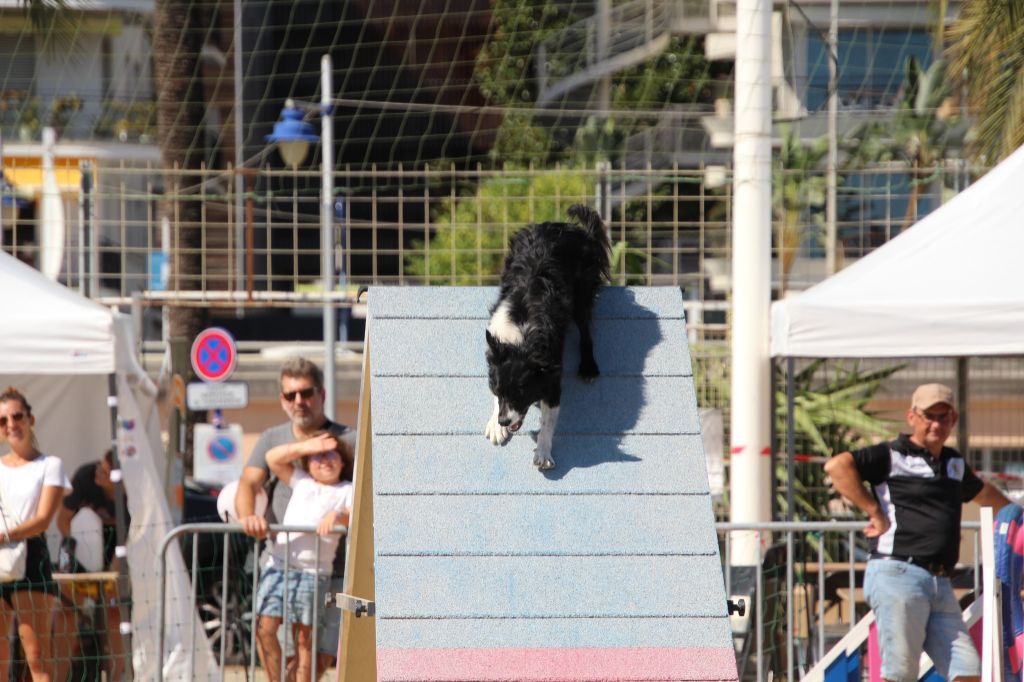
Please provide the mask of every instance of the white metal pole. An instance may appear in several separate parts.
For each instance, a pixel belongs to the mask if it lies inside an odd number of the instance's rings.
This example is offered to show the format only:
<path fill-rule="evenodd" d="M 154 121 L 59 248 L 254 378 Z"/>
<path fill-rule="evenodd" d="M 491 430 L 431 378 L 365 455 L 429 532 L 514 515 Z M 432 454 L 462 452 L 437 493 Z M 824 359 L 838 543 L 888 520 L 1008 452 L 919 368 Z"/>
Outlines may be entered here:
<path fill-rule="evenodd" d="M 992 507 L 982 506 L 980 515 L 983 581 L 982 593 L 983 603 L 982 664 L 982 682 L 1003 682 L 1001 607 L 1001 586 L 995 575 L 995 564 L 994 511 Z"/>
<path fill-rule="evenodd" d="M 829 48 L 828 146 L 826 217 L 826 274 L 831 275 L 837 273 L 837 166 L 838 162 L 837 135 L 838 87 L 837 76 L 838 40 L 838 24 L 839 4 L 838 0 L 831 0 L 830 11 Z"/>
<path fill-rule="evenodd" d="M 771 283 L 771 6 L 771 0 L 738 0 L 737 19 L 735 87 L 734 209 L 732 271 L 733 298 L 731 403 L 730 516 L 732 522 L 762 522 L 770 520 L 770 391 L 769 314 Z M 731 559 L 735 566 L 750 566 L 759 564 L 759 542 L 755 534 L 747 533 L 735 537 Z"/>
<path fill-rule="evenodd" d="M 321 225 L 321 265 L 324 301 L 323 306 L 324 376 L 326 390 L 325 415 L 330 419 L 334 420 L 336 409 L 335 346 L 336 330 L 335 311 L 333 303 L 334 261 L 333 226 L 333 108 L 332 61 L 330 55 L 323 55 L 321 59 L 321 120 L 322 182 L 320 211 Z"/>

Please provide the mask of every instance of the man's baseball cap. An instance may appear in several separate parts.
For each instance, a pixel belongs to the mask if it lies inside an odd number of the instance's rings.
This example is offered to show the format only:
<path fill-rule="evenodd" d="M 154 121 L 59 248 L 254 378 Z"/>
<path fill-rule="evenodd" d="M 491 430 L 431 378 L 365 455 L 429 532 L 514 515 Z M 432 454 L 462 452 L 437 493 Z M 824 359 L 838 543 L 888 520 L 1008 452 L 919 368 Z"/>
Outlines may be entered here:
<path fill-rule="evenodd" d="M 942 384 L 935 383 L 920 385 L 914 392 L 912 398 L 912 408 L 919 410 L 926 410 L 935 405 L 941 403 L 947 404 L 951 407 L 955 408 L 955 403 L 954 394 L 951 388 Z"/>

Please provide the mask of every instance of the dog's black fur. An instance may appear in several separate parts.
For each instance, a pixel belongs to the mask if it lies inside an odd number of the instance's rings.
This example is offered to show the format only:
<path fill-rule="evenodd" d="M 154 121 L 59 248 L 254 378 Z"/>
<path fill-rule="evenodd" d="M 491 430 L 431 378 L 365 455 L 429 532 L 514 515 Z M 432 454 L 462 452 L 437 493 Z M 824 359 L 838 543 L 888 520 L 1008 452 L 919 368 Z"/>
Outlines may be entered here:
<path fill-rule="evenodd" d="M 554 465 L 549 452 L 544 452 L 543 432 L 546 424 L 552 432 L 555 424 L 545 422 L 545 408 L 559 408 L 564 339 L 570 319 L 575 322 L 580 331 L 580 363 L 577 375 L 586 382 L 593 382 L 600 373 L 594 358 L 590 324 L 593 303 L 603 280 L 609 280 L 610 250 L 605 227 L 597 213 L 581 205 L 573 205 L 567 214 L 575 223 L 548 222 L 529 226 L 512 236 L 501 279 L 499 299 L 491 309 L 491 321 L 486 333 L 489 386 L 496 399 L 496 410 L 486 432 L 494 444 L 503 444 L 518 430 L 531 404 L 542 402 L 542 431 L 535 463 L 543 469 Z"/>

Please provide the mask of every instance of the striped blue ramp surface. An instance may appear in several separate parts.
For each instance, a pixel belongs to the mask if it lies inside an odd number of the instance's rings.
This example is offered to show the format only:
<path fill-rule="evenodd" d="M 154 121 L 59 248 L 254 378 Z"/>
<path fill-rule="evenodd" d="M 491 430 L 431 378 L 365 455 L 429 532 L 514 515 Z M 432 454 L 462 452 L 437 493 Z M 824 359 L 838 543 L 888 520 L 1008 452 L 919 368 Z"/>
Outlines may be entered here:
<path fill-rule="evenodd" d="M 372 287 L 369 294 L 368 329 L 371 377 L 377 656 L 378 680 L 415 681 L 735 680 L 737 676 L 703 450 L 680 290 L 673 288 L 603 288 L 595 305 L 592 333 L 601 377 L 590 386 L 577 380 L 578 332 L 571 327 L 565 353 L 562 405 L 553 445 L 556 469 L 542 472 L 531 465 L 540 411 L 532 408 L 522 429 L 503 447 L 495 447 L 482 435 L 494 403 L 487 384 L 484 332 L 498 289 L 489 287 Z"/>

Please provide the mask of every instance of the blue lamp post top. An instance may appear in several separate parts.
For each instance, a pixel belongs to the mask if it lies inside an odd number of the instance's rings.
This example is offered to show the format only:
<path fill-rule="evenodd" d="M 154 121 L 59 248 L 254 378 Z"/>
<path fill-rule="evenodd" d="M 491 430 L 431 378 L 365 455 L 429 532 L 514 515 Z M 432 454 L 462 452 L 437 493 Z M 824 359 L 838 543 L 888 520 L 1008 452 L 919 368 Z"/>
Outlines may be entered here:
<path fill-rule="evenodd" d="M 312 124 L 304 120 L 305 113 L 293 105 L 292 101 L 288 100 L 281 112 L 279 121 L 275 123 L 271 134 L 265 137 L 268 142 L 277 144 L 282 157 L 287 164 L 294 167 L 299 165 L 304 160 L 310 144 L 318 142 L 319 138 Z"/>

